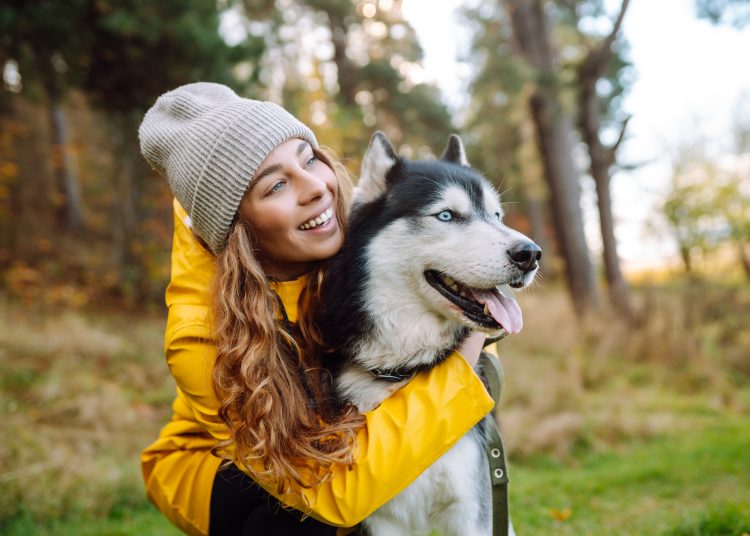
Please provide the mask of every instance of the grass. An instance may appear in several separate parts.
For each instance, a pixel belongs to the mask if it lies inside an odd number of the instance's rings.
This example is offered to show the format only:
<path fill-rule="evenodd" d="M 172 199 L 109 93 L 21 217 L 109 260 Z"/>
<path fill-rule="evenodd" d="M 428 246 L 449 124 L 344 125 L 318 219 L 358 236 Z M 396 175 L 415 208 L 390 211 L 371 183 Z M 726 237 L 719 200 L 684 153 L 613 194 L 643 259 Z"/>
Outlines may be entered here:
<path fill-rule="evenodd" d="M 750 431 L 746 420 L 736 417 L 705 428 L 627 445 L 613 451 L 591 453 L 564 463 L 541 455 L 511 465 L 511 498 L 514 523 L 519 534 L 553 534 L 600 535 L 604 534 L 663 535 L 740 535 L 750 532 Z"/>
<path fill-rule="evenodd" d="M 0 524 L 0 533 L 7 536 L 53 535 L 58 536 L 178 536 L 182 533 L 168 522 L 164 516 L 154 508 L 144 503 L 141 507 L 135 508 L 127 512 L 114 511 L 108 517 L 100 518 L 87 516 L 69 517 L 57 520 L 39 520 L 28 516 L 22 515 Z"/>
<path fill-rule="evenodd" d="M 65 311 L 50 316 L 36 315 L 7 303 L 0 310 L 4 328 L 0 333 L 0 447 L 0 533 L 35 534 L 56 534 L 61 532 L 60 523 L 83 527 L 105 523 L 115 526 L 147 527 L 156 523 L 143 518 L 141 512 L 149 513 L 152 520 L 163 520 L 146 502 L 137 454 L 156 437 L 159 429 L 168 418 L 174 387 L 161 354 L 163 319 L 160 315 L 134 317 L 111 312 L 88 314 Z M 92 534 L 120 533 L 113 530 L 99 531 L 92 529 Z M 130 534 L 142 533 L 140 528 L 134 528 Z"/>
<path fill-rule="evenodd" d="M 639 324 L 628 326 L 605 314 L 581 324 L 573 320 L 565 295 L 554 287 L 520 296 L 526 323 L 523 334 L 501 341 L 498 350 L 506 371 L 506 387 L 498 414 L 511 458 L 512 513 L 519 535 L 554 534 L 697 536 L 750 534 L 750 362 L 750 288 L 715 287 L 681 289 L 675 286 L 638 291 Z M 139 450 L 150 443 L 169 417 L 174 387 L 162 354 L 164 316 L 160 312 L 136 316 L 109 311 L 31 311 L 0 297 L 0 470 L 0 535 L 171 535 L 179 533 L 145 499 L 138 461 Z"/>
<path fill-rule="evenodd" d="M 511 464 L 511 511 L 517 533 L 526 535 L 567 534 L 583 535 L 738 536 L 750 533 L 750 439 L 750 428 L 741 418 L 731 418 L 684 435 L 662 437 L 644 442 L 630 443 L 610 452 L 591 452 L 565 463 L 544 454 Z M 26 515 L 0 525 L 0 532 L 6 536 L 41 534 L 80 536 L 173 535 L 180 534 L 154 509 L 145 505 L 126 509 L 114 509 L 106 518 L 76 517 L 59 520 L 34 520 Z"/>
<path fill-rule="evenodd" d="M 705 509 L 695 514 L 688 514 L 684 523 L 669 532 L 669 536 L 729 536 L 750 534 L 750 509 L 747 504 L 727 503 L 714 508 Z"/>

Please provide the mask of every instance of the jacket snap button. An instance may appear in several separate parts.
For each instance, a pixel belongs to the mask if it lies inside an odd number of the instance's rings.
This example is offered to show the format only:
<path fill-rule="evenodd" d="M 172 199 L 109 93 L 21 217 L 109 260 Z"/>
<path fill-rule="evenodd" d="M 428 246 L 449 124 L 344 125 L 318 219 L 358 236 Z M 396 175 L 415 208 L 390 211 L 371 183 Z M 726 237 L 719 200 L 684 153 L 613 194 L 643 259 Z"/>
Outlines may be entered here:
<path fill-rule="evenodd" d="M 500 450 L 497 448 L 493 448 L 490 453 L 493 458 L 499 458 L 500 456 Z"/>
<path fill-rule="evenodd" d="M 499 479 L 503 477 L 504 473 L 504 471 L 500 468 L 498 468 L 494 470 L 494 476 Z"/>

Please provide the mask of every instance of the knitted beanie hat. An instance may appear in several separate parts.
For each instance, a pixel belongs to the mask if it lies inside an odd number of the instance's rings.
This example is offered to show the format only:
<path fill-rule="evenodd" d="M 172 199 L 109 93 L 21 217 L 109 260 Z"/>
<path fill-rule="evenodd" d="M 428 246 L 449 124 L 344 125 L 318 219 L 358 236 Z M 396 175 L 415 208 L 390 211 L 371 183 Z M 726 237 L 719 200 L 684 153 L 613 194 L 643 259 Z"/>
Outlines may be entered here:
<path fill-rule="evenodd" d="M 292 138 L 301 138 L 317 148 L 317 142 L 311 130 L 278 105 L 239 97 L 234 91 L 224 85 L 200 82 L 188 84 L 161 95 L 146 114 L 139 130 L 141 151 L 148 163 L 169 182 L 174 195 L 191 218 L 193 228 L 216 254 L 223 249 L 242 198 L 252 178 L 263 161 L 280 144 Z"/>

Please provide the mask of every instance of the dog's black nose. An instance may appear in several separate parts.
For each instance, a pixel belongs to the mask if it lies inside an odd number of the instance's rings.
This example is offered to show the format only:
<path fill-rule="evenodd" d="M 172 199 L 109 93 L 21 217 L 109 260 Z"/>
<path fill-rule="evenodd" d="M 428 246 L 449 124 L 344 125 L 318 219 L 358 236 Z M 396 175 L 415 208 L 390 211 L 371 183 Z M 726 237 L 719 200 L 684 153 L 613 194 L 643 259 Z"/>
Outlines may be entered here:
<path fill-rule="evenodd" d="M 538 262 L 542 256 L 542 250 L 534 243 L 525 241 L 514 244 L 510 250 L 508 250 L 508 254 L 513 264 L 525 272 L 528 272 L 538 267 Z"/>

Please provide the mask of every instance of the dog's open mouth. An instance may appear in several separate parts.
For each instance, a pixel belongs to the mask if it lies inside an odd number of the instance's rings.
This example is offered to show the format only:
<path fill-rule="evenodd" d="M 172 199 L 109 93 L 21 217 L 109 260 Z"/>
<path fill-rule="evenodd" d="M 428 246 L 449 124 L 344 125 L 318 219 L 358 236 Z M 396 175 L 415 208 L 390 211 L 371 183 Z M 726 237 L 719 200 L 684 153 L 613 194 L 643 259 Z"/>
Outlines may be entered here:
<path fill-rule="evenodd" d="M 509 334 L 519 333 L 523 324 L 521 309 L 509 291 L 500 288 L 482 289 L 473 288 L 458 281 L 447 275 L 434 270 L 426 270 L 424 274 L 427 282 L 443 296 L 461 309 L 466 317 L 480 326 L 491 329 L 503 328 Z"/>

